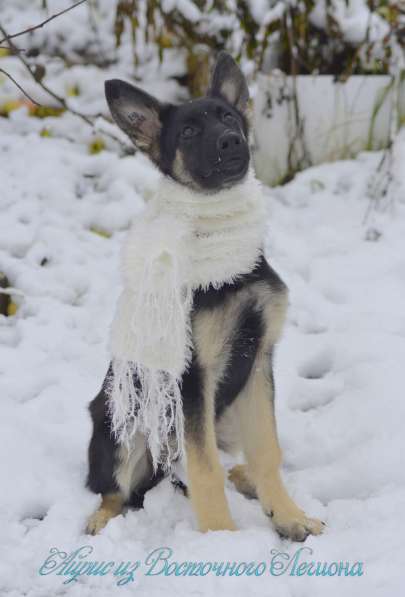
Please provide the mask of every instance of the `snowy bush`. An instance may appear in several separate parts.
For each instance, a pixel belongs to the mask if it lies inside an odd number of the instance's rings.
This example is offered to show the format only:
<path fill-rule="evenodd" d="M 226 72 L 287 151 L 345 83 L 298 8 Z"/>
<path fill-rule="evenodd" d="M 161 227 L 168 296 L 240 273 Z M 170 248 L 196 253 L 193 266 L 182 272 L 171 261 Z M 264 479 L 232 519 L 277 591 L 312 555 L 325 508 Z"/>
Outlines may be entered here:
<path fill-rule="evenodd" d="M 103 67 L 122 62 L 124 56 L 136 76 L 143 77 L 144 67 L 175 56 L 177 79 L 187 85 L 192 95 L 198 95 L 205 89 L 212 57 L 218 50 L 225 49 L 239 60 L 247 74 L 278 68 L 287 74 L 331 74 L 343 80 L 352 74 L 386 74 L 391 72 L 403 56 L 405 43 L 405 11 L 400 0 L 89 0 L 84 4 L 23 39 L 28 58 L 33 61 L 42 56 L 63 59 L 68 66 L 94 64 Z M 24 0 L 15 0 L 13 10 L 6 4 L 2 13 L 1 23 L 8 29 L 8 14 L 16 26 L 15 9 L 20 11 L 19 20 L 24 27 L 31 10 L 46 16 L 60 9 L 60 4 L 52 0 L 33 0 L 28 11 Z"/>
<path fill-rule="evenodd" d="M 166 0 L 152 2 L 127 0 L 119 0 L 116 11 L 115 28 L 117 45 L 126 26 L 131 29 L 135 61 L 139 62 L 143 53 L 139 50 L 151 42 L 155 44 L 161 58 L 166 49 L 176 47 L 186 51 L 187 57 L 187 72 L 192 93 L 200 91 L 196 75 L 205 82 L 206 77 L 200 73 L 207 60 L 195 58 L 205 54 L 207 50 L 226 49 L 240 59 L 246 59 L 255 65 L 255 69 L 279 68 L 288 74 L 332 74 L 344 79 L 351 74 L 386 74 L 390 72 L 405 41 L 405 14 L 399 3 L 391 0 Z"/>

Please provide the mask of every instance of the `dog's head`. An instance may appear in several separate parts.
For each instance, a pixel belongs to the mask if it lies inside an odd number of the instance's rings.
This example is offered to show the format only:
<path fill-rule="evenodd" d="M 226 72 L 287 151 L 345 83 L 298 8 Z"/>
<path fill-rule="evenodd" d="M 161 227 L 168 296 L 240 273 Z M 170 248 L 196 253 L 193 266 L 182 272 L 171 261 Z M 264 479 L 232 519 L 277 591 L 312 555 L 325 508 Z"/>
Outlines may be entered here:
<path fill-rule="evenodd" d="M 190 101 L 178 106 L 161 102 L 140 89 L 120 80 L 111 80 L 106 82 L 105 87 L 106 98 L 114 120 L 130 138 L 138 149 L 146 153 L 164 174 L 168 175 L 177 181 L 198 190 L 213 192 L 237 183 L 245 177 L 249 165 L 248 128 L 246 116 L 247 103 L 249 96 L 248 89 L 244 76 L 231 56 L 223 52 L 219 57 L 213 72 L 210 87 L 205 97 Z"/>

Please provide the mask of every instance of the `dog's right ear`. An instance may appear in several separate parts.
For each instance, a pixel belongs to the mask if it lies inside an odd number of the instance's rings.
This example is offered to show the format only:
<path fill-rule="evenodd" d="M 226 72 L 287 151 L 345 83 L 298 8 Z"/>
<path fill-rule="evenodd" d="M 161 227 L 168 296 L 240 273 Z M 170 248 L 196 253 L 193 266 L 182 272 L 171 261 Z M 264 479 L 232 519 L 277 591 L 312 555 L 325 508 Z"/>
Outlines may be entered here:
<path fill-rule="evenodd" d="M 224 51 L 220 51 L 218 58 L 212 74 L 210 88 L 208 91 L 208 96 L 220 97 L 236 108 L 242 113 L 246 113 L 249 97 L 249 90 L 244 76 L 239 67 L 230 54 Z"/>
<path fill-rule="evenodd" d="M 160 113 L 163 105 L 156 99 L 142 90 L 128 83 L 117 79 L 105 81 L 105 94 L 113 119 L 117 124 L 130 138 L 138 149 L 150 155 L 151 159 L 155 159 L 158 152 L 158 142 L 161 128 Z"/>

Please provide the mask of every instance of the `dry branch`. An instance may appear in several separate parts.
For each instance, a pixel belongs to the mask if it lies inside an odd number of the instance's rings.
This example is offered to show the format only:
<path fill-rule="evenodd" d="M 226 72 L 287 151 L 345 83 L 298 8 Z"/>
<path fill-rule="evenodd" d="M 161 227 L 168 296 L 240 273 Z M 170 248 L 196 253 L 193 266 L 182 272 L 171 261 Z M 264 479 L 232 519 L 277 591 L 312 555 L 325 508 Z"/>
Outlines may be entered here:
<path fill-rule="evenodd" d="M 20 50 L 14 43 L 12 39 L 20 35 L 25 34 L 41 27 L 53 19 L 67 12 L 77 6 L 88 0 L 81 0 L 81 1 L 56 14 L 34 27 L 25 30 L 17 34 L 9 35 L 0 23 L 0 31 L 4 37 L 1 43 L 5 41 L 11 51 L 26 69 L 37 85 L 58 103 L 66 111 L 83 120 L 88 125 L 94 129 L 94 124 L 96 119 L 101 118 L 108 122 L 102 114 L 88 116 L 76 110 L 69 106 L 65 98 L 56 93 L 38 77 L 36 71 L 22 55 Z M 41 104 L 33 99 L 24 89 L 9 73 L 2 69 L 0 70 L 3 74 L 8 77 L 27 98 L 36 105 L 40 106 Z M 133 153 L 133 149 L 112 134 L 104 131 L 103 134 L 109 137 L 119 144 L 125 154 Z"/>
<path fill-rule="evenodd" d="M 40 23 L 36 25 L 19 32 L 11 35 L 7 35 L 2 39 L 0 41 L 0 45 L 22 35 L 29 33 L 41 28 L 48 23 L 54 19 L 68 12 L 78 6 L 88 1 L 89 0 L 81 0 L 76 3 L 70 6 L 59 12 L 52 15 L 48 18 Z M 3 30 L 3 36 L 5 34 Z"/>
<path fill-rule="evenodd" d="M 0 69 L 0 73 L 2 73 L 11 80 L 18 89 L 34 104 L 38 106 L 40 106 L 40 104 L 29 95 L 24 89 L 8 72 L 1 68 Z"/>

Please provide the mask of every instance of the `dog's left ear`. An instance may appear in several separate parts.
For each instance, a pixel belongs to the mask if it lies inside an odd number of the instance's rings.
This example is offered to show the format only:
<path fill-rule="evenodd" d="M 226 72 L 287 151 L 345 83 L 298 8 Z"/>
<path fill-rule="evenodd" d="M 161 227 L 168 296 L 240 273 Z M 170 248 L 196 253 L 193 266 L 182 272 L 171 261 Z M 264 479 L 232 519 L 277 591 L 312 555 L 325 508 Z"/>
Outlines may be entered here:
<path fill-rule="evenodd" d="M 105 81 L 105 95 L 113 118 L 118 125 L 130 138 L 138 149 L 148 154 L 152 159 L 156 159 L 157 147 L 161 129 L 161 123 L 160 116 L 163 105 L 155 98 L 139 88 L 123 81 L 116 79 Z"/>
<path fill-rule="evenodd" d="M 239 67 L 231 56 L 227 52 L 220 52 L 212 74 L 211 83 L 208 93 L 209 96 L 216 97 L 220 97 L 236 108 L 239 112 L 246 113 L 247 105 L 249 98 L 249 90 L 244 76 Z"/>

